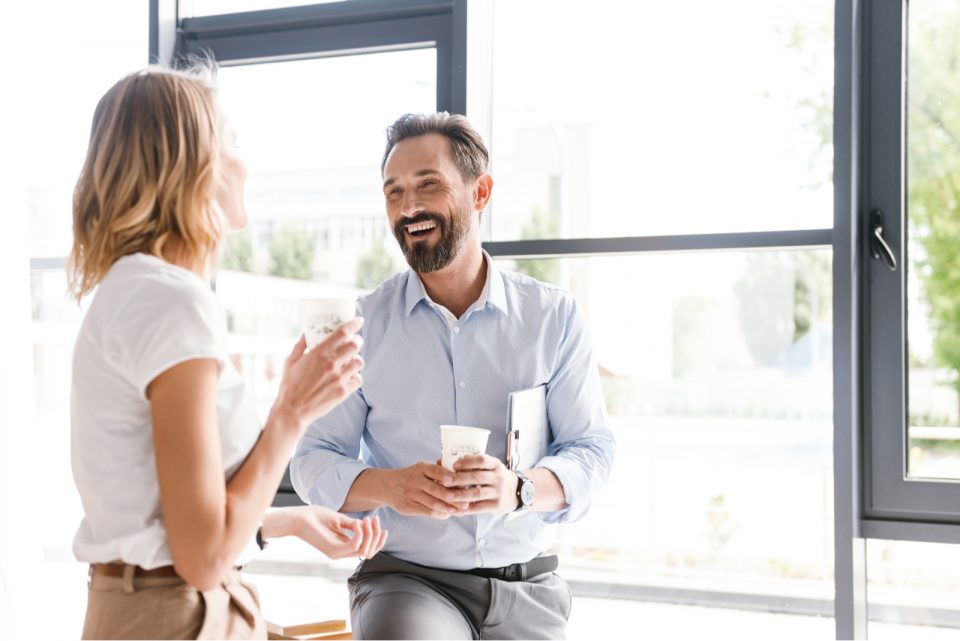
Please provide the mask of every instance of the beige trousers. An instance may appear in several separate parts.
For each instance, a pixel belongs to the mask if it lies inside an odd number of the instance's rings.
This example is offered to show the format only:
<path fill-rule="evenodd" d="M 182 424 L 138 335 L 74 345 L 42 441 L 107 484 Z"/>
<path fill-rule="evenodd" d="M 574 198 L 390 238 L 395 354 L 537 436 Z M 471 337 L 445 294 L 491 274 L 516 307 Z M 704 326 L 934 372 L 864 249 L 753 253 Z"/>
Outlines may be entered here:
<path fill-rule="evenodd" d="M 243 581 L 238 570 L 232 569 L 217 588 L 201 592 L 177 577 L 133 577 L 134 567 L 127 565 L 123 577 L 110 577 L 91 573 L 88 584 L 88 601 L 82 639 L 267 639 L 265 625 L 260 615 L 258 595 L 253 585 Z"/>

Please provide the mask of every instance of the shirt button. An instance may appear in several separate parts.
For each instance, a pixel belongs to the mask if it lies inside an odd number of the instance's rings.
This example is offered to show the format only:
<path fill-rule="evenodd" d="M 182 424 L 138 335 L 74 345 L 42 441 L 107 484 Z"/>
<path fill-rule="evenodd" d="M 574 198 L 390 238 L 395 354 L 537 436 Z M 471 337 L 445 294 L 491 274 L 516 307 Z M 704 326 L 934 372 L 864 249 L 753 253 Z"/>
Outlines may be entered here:
<path fill-rule="evenodd" d="M 460 389 L 464 389 L 466 385 L 465 381 L 464 380 L 460 380 L 458 384 L 458 385 Z"/>
<path fill-rule="evenodd" d="M 453 331 L 455 334 L 459 334 L 460 332 L 460 328 L 459 326 L 455 326 L 453 329 Z"/>
<path fill-rule="evenodd" d="M 485 544 L 485 540 L 482 538 L 478 540 L 478 545 L 479 547 L 483 547 Z"/>

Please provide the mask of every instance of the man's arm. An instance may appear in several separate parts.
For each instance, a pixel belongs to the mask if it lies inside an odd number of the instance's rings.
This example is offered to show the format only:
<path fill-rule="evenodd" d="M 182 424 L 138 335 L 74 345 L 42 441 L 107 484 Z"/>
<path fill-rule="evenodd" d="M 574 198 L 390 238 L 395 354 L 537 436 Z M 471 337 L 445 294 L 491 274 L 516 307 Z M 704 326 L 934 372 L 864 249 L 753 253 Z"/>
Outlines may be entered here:
<path fill-rule="evenodd" d="M 357 514 L 388 506 L 400 514 L 444 519 L 462 512 L 463 506 L 446 503 L 443 498 L 447 491 L 437 483 L 445 471 L 440 466 L 427 462 L 420 462 L 408 467 L 396 469 L 378 469 L 358 460 L 361 440 L 366 423 L 368 408 L 361 389 L 324 417 L 311 425 L 299 443 L 290 466 L 293 485 L 301 499 L 309 504 L 320 505 L 349 514 Z"/>
<path fill-rule="evenodd" d="M 597 366 L 594 360 L 585 324 L 574 299 L 566 297 L 563 310 L 564 328 L 560 341 L 558 362 L 553 375 L 547 384 L 547 414 L 553 437 L 550 448 L 551 454 L 540 460 L 535 468 L 524 472 L 533 482 L 536 491 L 534 508 L 547 521 L 573 521 L 584 515 L 590 506 L 592 491 L 607 481 L 614 456 L 614 438 L 608 427 Z M 449 474 L 442 481 L 451 492 L 445 500 L 474 502 L 465 513 L 485 513 L 505 514 L 516 507 L 517 476 L 498 459 L 487 456 L 463 457 L 455 466 L 456 474 Z"/>
<path fill-rule="evenodd" d="M 409 467 L 398 469 L 383 469 L 369 468 L 358 475 L 349 492 L 341 510 L 345 512 L 364 512 L 388 506 L 401 514 L 412 516 L 428 516 L 434 518 L 443 519 L 462 514 L 465 506 L 458 506 L 444 501 L 449 492 L 438 483 L 447 472 L 440 466 L 424 461 Z"/>

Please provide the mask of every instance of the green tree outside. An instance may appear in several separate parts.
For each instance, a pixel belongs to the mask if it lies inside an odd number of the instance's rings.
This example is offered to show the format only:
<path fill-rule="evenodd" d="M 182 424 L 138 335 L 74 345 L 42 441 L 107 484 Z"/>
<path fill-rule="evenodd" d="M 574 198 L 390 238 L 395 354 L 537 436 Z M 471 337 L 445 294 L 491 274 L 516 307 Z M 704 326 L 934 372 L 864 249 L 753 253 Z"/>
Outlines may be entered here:
<path fill-rule="evenodd" d="M 375 238 L 370 250 L 361 255 L 356 265 L 356 287 L 365 290 L 372 290 L 398 270 L 391 256 L 384 246 L 385 235 L 381 231 Z"/>
<path fill-rule="evenodd" d="M 221 269 L 231 271 L 252 272 L 252 245 L 249 231 L 245 229 L 241 231 L 233 233 L 227 236 L 221 265 Z"/>
<path fill-rule="evenodd" d="M 269 239 L 269 250 L 271 258 L 270 274 L 279 277 L 306 280 L 310 280 L 312 276 L 312 269 L 315 251 L 315 244 L 313 236 L 302 231 L 289 224 L 283 224 L 274 230 Z"/>
<path fill-rule="evenodd" d="M 539 208 L 535 208 L 529 220 L 523 227 L 521 233 L 521 239 L 533 239 L 556 238 L 559 233 L 559 217 L 555 215 L 549 215 Z M 555 259 L 522 259 L 516 261 L 516 270 L 542 282 L 559 285 L 560 267 L 559 261 Z"/>
<path fill-rule="evenodd" d="M 933 331 L 933 355 L 936 363 L 954 372 L 953 386 L 960 402 L 960 6 L 948 13 L 944 4 L 930 5 L 931 13 L 925 13 L 926 3 L 911 4 L 908 112 L 908 208 L 911 227 L 911 265 L 923 283 Z"/>

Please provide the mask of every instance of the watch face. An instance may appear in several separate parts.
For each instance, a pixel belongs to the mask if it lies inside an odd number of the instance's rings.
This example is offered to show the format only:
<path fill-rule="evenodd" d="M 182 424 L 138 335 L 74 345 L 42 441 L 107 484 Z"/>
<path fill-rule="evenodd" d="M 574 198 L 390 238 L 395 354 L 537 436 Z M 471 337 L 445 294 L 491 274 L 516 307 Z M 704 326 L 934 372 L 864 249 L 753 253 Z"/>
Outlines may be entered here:
<path fill-rule="evenodd" d="M 526 482 L 521 484 L 520 495 L 521 502 L 525 506 L 530 506 L 534 503 L 535 493 L 535 489 L 532 482 Z"/>

